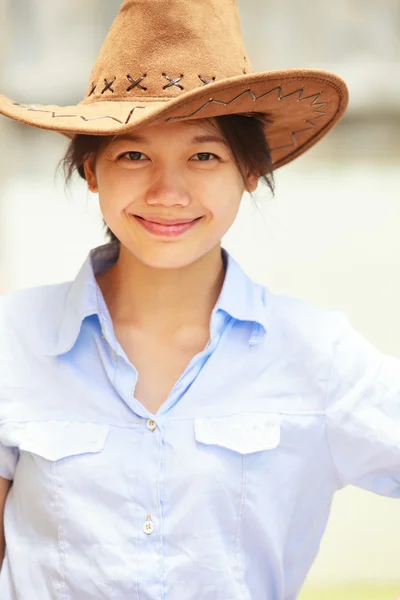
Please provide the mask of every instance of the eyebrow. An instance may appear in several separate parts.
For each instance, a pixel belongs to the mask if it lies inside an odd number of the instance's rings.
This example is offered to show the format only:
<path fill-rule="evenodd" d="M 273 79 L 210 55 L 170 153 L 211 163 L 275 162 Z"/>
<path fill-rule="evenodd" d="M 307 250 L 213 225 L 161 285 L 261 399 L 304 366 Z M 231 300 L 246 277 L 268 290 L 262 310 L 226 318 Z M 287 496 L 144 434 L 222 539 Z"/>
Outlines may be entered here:
<path fill-rule="evenodd" d="M 193 144 L 197 143 L 201 143 L 214 142 L 221 143 L 228 146 L 226 140 L 219 136 L 211 134 L 204 134 L 202 135 L 198 135 L 193 137 L 189 143 Z M 138 135 L 122 135 L 117 137 L 114 141 L 119 141 L 119 140 L 135 142 L 142 143 L 148 143 L 152 140 L 144 136 Z"/>

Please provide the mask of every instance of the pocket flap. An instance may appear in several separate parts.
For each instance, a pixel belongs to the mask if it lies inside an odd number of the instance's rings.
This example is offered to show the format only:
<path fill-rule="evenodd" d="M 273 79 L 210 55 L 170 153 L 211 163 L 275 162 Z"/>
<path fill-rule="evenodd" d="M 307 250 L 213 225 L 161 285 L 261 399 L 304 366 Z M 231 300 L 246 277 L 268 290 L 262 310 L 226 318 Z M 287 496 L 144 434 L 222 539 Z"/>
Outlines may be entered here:
<path fill-rule="evenodd" d="M 87 422 L 50 420 L 44 421 L 9 422 L 0 425 L 0 440 L 3 445 L 17 447 L 23 451 L 27 451 L 41 456 L 50 461 L 55 461 L 61 458 L 77 454 L 98 452 L 103 449 L 110 425 L 106 424 Z"/>
<path fill-rule="evenodd" d="M 206 444 L 213 444 L 225 447 L 243 454 L 264 450 L 272 449 L 278 446 L 280 442 L 280 414 L 250 413 L 240 413 L 232 415 L 217 417 L 195 417 L 194 422 L 195 436 L 196 440 Z"/>

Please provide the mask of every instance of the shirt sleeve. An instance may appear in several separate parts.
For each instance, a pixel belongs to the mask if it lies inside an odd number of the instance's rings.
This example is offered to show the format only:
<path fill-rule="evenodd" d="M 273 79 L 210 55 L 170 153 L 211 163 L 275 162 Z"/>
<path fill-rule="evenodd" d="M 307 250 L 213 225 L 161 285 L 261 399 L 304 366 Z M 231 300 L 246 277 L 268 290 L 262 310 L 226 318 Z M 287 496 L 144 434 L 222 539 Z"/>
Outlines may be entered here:
<path fill-rule="evenodd" d="M 343 487 L 350 484 L 387 497 L 400 498 L 400 359 L 381 352 L 354 328 L 345 314 L 339 310 L 340 332 L 335 342 L 328 391 L 326 410 L 327 434 L 334 464 Z"/>
<path fill-rule="evenodd" d="M 10 480 L 13 480 L 16 466 L 18 461 L 19 456 L 19 452 L 18 448 L 14 447 L 10 447 L 3 445 L 0 440 L 0 477 Z"/>

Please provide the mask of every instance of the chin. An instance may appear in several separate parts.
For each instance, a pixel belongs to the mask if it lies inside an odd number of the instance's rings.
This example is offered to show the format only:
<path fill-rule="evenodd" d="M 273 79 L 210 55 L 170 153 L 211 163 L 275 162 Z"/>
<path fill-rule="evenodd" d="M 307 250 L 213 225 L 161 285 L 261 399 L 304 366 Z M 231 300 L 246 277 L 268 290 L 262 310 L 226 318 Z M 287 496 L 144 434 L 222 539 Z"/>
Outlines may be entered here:
<path fill-rule="evenodd" d="M 196 255 L 192 255 L 184 245 L 172 248 L 172 244 L 168 249 L 167 245 L 161 245 L 157 248 L 149 248 L 146 250 L 142 248 L 139 252 L 133 252 L 137 258 L 139 260 L 145 265 L 150 268 L 161 269 L 178 269 L 186 267 L 196 261 L 203 253 L 198 256 Z"/>

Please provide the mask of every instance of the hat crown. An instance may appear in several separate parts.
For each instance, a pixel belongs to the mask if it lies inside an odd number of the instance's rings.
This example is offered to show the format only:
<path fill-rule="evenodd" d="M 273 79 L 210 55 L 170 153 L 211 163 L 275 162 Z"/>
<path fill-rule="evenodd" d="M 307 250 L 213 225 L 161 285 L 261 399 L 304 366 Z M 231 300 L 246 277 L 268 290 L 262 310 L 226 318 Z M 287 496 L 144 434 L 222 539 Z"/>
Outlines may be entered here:
<path fill-rule="evenodd" d="M 175 98 L 187 92 L 220 80 L 253 72 L 243 39 L 237 0 L 125 0 L 108 33 L 93 68 L 83 103 L 115 100 L 146 101 Z"/>

